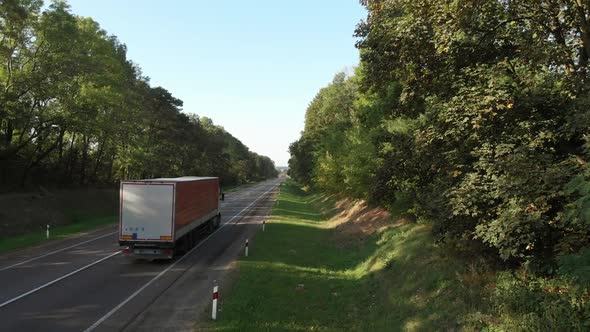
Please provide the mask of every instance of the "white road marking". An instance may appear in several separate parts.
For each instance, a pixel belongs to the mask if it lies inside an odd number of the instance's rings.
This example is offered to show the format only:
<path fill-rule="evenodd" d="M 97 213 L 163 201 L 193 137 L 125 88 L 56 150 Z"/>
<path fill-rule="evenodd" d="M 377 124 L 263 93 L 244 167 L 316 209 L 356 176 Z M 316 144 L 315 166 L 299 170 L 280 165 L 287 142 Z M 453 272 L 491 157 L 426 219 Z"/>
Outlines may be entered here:
<path fill-rule="evenodd" d="M 89 332 L 93 330 L 101 324 L 107 319 L 119 310 L 126 304 L 134 298 L 140 293 L 163 275 L 169 271 L 180 262 L 203 244 L 210 238 L 237 217 L 244 211 L 265 195 L 277 187 L 274 184 L 273 187 L 261 195 L 257 198 L 239 213 L 226 222 L 221 225 L 217 230 L 209 235 L 198 244 L 179 259 L 172 264 L 152 279 L 111 310 L 83 332 Z"/>
<path fill-rule="evenodd" d="M 85 241 L 51 252 L 14 264 L 1 268 L 0 267 L 0 272 L 37 260 L 57 253 L 79 246 L 88 243 L 92 242 L 111 235 L 118 233 L 118 230 L 113 232 Z M 246 192 L 242 192 L 235 196 L 230 197 L 233 199 L 247 195 L 251 194 L 254 190 L 247 190 Z M 222 207 L 223 206 L 227 205 L 227 201 L 226 203 L 221 203 Z"/>
<path fill-rule="evenodd" d="M 95 241 L 102 238 L 112 235 L 118 232 L 119 231 L 115 231 L 110 233 L 82 242 L 60 249 L 40 256 L 21 262 L 5 267 L 0 269 L 0 272 L 21 265 L 28 263 L 32 261 L 46 257 L 78 246 Z"/>
<path fill-rule="evenodd" d="M 0 308 L 1 308 L 9 304 L 19 300 L 42 289 L 54 284 L 66 278 L 84 270 L 93 266 L 120 253 L 120 251 L 117 251 L 92 263 L 82 267 L 61 277 L 40 286 L 27 292 L 9 300 L 1 304 L 0 303 Z"/>

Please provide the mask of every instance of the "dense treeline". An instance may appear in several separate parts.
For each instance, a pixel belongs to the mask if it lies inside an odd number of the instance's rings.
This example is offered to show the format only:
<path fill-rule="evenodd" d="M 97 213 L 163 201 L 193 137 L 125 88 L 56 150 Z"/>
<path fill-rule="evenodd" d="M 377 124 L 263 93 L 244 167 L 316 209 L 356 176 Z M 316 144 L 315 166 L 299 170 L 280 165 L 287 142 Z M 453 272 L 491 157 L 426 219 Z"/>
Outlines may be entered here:
<path fill-rule="evenodd" d="M 209 119 L 181 113 L 182 102 L 162 87 L 150 87 L 148 78 L 143 76 L 139 67 L 126 57 L 126 47 L 115 36 L 109 35 L 92 19 L 73 15 L 65 1 L 56 1 L 42 11 L 42 0 L 2 0 L 0 7 L 0 187 L 7 188 L 29 184 L 85 185 L 90 184 L 111 184 L 120 179 L 189 175 L 209 175 L 220 176 L 223 184 L 233 184 L 277 176 L 273 162 L 268 158 L 252 152 L 237 139 Z"/>
<path fill-rule="evenodd" d="M 588 246 L 590 238 L 590 170 L 587 165 L 590 155 L 590 101 L 588 75 L 590 52 L 590 4 L 586 1 L 556 0 L 433 1 L 429 0 L 364 1 L 369 17 L 356 28 L 361 61 L 354 75 L 338 74 L 330 85 L 320 91 L 308 108 L 302 137 L 291 145 L 290 175 L 303 183 L 325 190 L 343 193 L 389 207 L 408 201 L 417 220 L 430 220 L 438 239 L 479 256 L 499 258 L 507 262 L 526 262 L 531 266 L 550 266 L 559 255 L 577 252 Z"/>

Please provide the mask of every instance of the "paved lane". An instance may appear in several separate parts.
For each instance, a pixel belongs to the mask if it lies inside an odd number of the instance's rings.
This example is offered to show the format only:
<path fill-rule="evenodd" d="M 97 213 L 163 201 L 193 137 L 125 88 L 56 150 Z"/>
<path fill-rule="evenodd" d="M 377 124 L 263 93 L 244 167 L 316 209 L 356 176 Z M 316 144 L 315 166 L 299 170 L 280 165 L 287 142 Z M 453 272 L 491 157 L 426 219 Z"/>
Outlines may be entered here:
<path fill-rule="evenodd" d="M 0 303 L 4 302 L 101 259 L 99 263 L 0 308 L 0 330 L 19 331 L 83 331 L 97 322 L 96 329 L 117 330 L 134 327 L 139 330 L 143 329 L 138 321 L 146 321 L 144 312 L 149 312 L 152 304 L 163 299 L 174 302 L 176 297 L 180 301 L 187 299 L 194 289 L 209 288 L 209 275 L 213 276 L 217 271 L 210 268 L 216 264 L 234 259 L 242 237 L 260 227 L 248 227 L 250 223 L 256 224 L 255 218 L 241 218 L 249 213 L 257 215 L 268 211 L 279 180 L 272 180 L 226 195 L 226 201 L 221 204 L 222 223 L 226 225 L 210 236 L 203 236 L 198 247 L 185 256 L 170 262 L 150 262 L 129 260 L 119 254 L 105 259 L 118 248 L 114 234 L 7 269 L 1 269 L 18 263 L 18 258 L 28 260 L 43 255 L 45 250 L 29 250 L 25 256 L 13 255 L 0 261 Z M 191 283 L 192 287 L 184 292 L 187 296 L 167 296 L 186 287 L 178 287 L 187 276 L 191 274 L 187 271 L 199 271 L 200 279 Z M 77 242 L 71 240 L 62 244 L 62 248 L 71 246 Z M 101 236 L 113 230 L 106 230 L 93 236 Z M 83 242 L 93 238 L 88 236 L 77 240 Z M 209 298 L 209 291 L 200 298 Z M 60 250 L 59 246 L 53 246 L 51 250 Z M 266 210 L 258 208 L 266 205 Z"/>

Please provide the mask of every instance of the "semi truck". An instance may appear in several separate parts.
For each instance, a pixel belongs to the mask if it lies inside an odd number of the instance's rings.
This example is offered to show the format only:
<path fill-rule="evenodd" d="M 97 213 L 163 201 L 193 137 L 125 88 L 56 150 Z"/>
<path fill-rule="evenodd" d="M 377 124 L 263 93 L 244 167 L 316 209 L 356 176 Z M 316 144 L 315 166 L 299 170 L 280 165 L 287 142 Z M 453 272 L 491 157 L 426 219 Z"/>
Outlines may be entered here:
<path fill-rule="evenodd" d="M 219 182 L 217 177 L 188 177 L 164 178 L 124 181 L 120 182 L 119 245 L 123 247 L 122 252 L 127 257 L 143 259 L 172 259 L 176 254 L 188 252 L 196 243 L 198 236 L 205 231 L 211 232 L 220 225 L 221 217 L 219 210 Z"/>

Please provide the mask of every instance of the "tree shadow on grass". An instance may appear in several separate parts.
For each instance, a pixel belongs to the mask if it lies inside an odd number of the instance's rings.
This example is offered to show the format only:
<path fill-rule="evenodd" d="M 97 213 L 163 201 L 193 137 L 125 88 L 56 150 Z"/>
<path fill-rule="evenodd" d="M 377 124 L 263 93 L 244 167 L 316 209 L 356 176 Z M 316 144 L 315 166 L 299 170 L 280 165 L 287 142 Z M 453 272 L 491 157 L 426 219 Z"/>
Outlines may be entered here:
<path fill-rule="evenodd" d="M 272 213 L 273 217 L 282 218 L 297 218 L 303 221 L 309 221 L 318 222 L 324 220 L 322 214 L 312 209 L 306 209 L 307 204 L 303 202 L 292 201 L 288 200 L 281 200 L 273 209 Z"/>
<path fill-rule="evenodd" d="M 313 222 L 317 223 L 324 220 L 321 214 L 315 213 L 311 213 L 297 212 L 292 210 L 279 208 L 274 208 L 273 211 L 274 217 L 278 218 L 293 219 L 297 219 L 308 222 Z"/>
<path fill-rule="evenodd" d="M 240 276 L 229 299 L 223 303 L 222 320 L 216 323 L 216 330 L 227 331 L 445 331 L 459 330 L 471 314 L 481 315 L 478 310 L 482 307 L 482 291 L 474 291 L 464 274 L 466 270 L 459 261 L 441 256 L 441 251 L 436 248 L 428 226 L 411 223 L 399 223 L 383 228 L 371 235 L 363 234 L 361 241 L 341 246 L 342 237 L 334 237 L 335 232 L 343 232 L 321 225 L 328 215 L 342 210 L 336 206 L 337 196 L 313 195 L 302 190 L 295 184 L 287 182 L 283 186 L 280 200 L 273 210 L 272 220 L 251 246 L 251 255 L 240 262 Z M 347 216 L 367 222 L 367 215 L 361 212 Z M 475 326 L 470 330 L 479 330 L 484 326 Z"/>
<path fill-rule="evenodd" d="M 313 225 L 281 223 L 269 223 L 263 236 L 257 237 L 256 246 L 267 248 L 273 248 L 273 250 L 259 253 L 257 259 L 275 264 L 295 265 L 313 269 L 346 270 L 355 269 L 359 263 L 368 260 L 375 252 L 377 248 L 376 240 L 367 241 L 365 245 L 344 250 L 334 245 L 329 245 L 332 229 L 312 227 Z"/>
<path fill-rule="evenodd" d="M 329 242 L 330 230 L 303 224 L 270 224 L 265 233 L 259 233 L 252 249 L 252 255 L 241 262 L 240 277 L 228 302 L 224 304 L 223 318 L 219 327 L 225 331 L 402 331 L 459 330 L 463 318 L 471 311 L 476 312 L 478 300 L 466 292 L 457 276 L 463 269 L 456 263 L 437 256 L 428 227 L 413 224 L 394 227 L 372 237 L 361 247 L 343 250 Z"/>
<path fill-rule="evenodd" d="M 295 182 L 291 181 L 285 181 L 281 186 L 281 190 L 282 192 L 286 192 L 300 197 L 304 197 L 310 195 L 310 193 L 304 190 L 298 185 Z"/>

